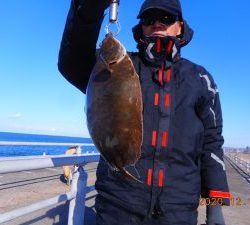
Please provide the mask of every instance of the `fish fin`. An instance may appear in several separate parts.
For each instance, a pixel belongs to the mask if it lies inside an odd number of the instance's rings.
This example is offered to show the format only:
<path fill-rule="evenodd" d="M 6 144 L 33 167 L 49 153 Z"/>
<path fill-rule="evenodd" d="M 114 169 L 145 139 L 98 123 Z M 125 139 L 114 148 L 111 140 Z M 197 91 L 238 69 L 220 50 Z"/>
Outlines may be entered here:
<path fill-rule="evenodd" d="M 131 180 L 131 179 L 136 181 L 140 183 L 144 183 L 143 182 L 131 174 L 124 168 L 120 169 L 119 168 L 120 173 L 126 177 L 124 178 L 128 178 L 127 179 Z"/>
<path fill-rule="evenodd" d="M 134 169 L 136 173 L 138 178 L 140 179 L 141 177 L 134 163 L 133 165 L 131 165 Z"/>
<path fill-rule="evenodd" d="M 130 170 L 133 168 L 136 174 L 136 176 L 139 180 L 141 177 L 136 167 L 136 163 L 134 164 L 132 164 L 128 166 L 125 166 L 124 168 L 127 172 L 127 168 L 130 168 Z"/>

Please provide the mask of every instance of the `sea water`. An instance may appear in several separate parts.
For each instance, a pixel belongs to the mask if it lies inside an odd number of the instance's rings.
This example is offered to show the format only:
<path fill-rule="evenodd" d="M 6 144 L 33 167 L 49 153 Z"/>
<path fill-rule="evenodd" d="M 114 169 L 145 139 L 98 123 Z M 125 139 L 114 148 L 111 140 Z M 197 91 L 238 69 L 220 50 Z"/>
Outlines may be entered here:
<path fill-rule="evenodd" d="M 17 142 L 33 142 L 66 143 L 72 143 L 72 146 L 74 146 L 74 143 L 93 143 L 91 138 L 60 136 L 45 135 L 29 134 L 13 133 L 5 132 L 0 132 L 0 141 Z M 20 145 L 16 146 L 12 145 L 0 145 L 0 157 L 24 156 L 41 155 L 45 154 L 48 155 L 53 155 L 64 154 L 65 152 L 70 146 L 29 146 L 25 145 L 25 146 Z M 95 146 L 81 146 L 82 153 L 93 152 L 97 153 Z"/>

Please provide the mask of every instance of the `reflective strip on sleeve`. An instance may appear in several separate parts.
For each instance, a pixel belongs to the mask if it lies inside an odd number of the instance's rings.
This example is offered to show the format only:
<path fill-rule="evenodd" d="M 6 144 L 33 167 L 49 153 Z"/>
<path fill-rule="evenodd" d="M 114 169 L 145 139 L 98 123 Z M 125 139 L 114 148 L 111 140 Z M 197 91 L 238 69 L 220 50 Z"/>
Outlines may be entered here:
<path fill-rule="evenodd" d="M 217 191 L 211 190 L 209 191 L 209 195 L 210 197 L 223 198 L 231 198 L 231 196 L 230 192 Z"/>
<path fill-rule="evenodd" d="M 211 157 L 217 162 L 220 164 L 221 164 L 222 167 L 225 172 L 225 165 L 223 161 L 217 156 L 213 153 L 211 153 Z"/>
<path fill-rule="evenodd" d="M 210 106 L 210 112 L 212 113 L 214 121 L 214 126 L 216 127 L 217 126 L 216 121 L 216 116 L 214 111 Z"/>
<path fill-rule="evenodd" d="M 199 74 L 201 78 L 204 78 L 207 84 L 207 86 L 208 90 L 215 94 L 218 93 L 218 89 L 217 88 L 213 88 L 212 85 L 212 84 L 208 76 L 209 75 L 204 74 L 206 75 Z"/>

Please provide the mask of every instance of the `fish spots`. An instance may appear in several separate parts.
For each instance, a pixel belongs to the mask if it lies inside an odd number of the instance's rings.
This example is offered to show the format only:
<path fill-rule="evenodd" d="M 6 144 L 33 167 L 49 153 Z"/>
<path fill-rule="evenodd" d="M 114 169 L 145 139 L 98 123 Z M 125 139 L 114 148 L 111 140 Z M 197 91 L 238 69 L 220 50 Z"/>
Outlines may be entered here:
<path fill-rule="evenodd" d="M 106 147 L 108 148 L 112 148 L 120 143 L 119 142 L 119 141 L 117 137 L 110 138 L 112 137 L 107 136 L 105 142 Z"/>
<path fill-rule="evenodd" d="M 100 82 L 104 82 L 108 80 L 111 76 L 111 72 L 107 69 L 106 68 L 102 70 L 97 74 L 96 75 L 93 81 L 98 83 L 98 82 L 102 83 Z"/>

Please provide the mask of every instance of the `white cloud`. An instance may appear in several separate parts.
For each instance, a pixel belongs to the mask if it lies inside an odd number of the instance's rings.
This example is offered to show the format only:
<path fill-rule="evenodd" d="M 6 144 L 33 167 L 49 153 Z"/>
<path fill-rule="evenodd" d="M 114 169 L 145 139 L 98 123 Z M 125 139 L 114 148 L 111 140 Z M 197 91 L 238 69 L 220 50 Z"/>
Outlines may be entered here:
<path fill-rule="evenodd" d="M 22 116 L 22 114 L 18 112 L 19 113 L 16 113 L 12 115 L 9 116 L 9 118 L 14 119 L 20 119 Z"/>
<path fill-rule="evenodd" d="M 59 129 L 55 128 L 51 128 L 50 130 L 53 132 L 57 131 Z"/>
<path fill-rule="evenodd" d="M 17 113 L 11 116 L 12 119 L 7 120 L 3 118 L 0 118 L 0 131 L 11 132 L 21 133 L 40 134 L 54 135 L 63 136 L 84 137 L 90 137 L 87 127 L 85 123 L 81 123 L 80 125 L 72 124 L 74 123 L 61 125 L 59 124 L 43 124 L 34 122 L 26 121 L 26 117 L 22 115 L 21 119 L 16 119 L 17 117 L 18 116 L 14 117 Z"/>

